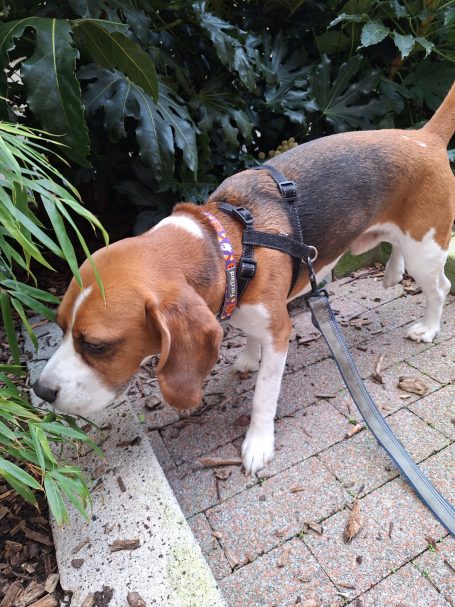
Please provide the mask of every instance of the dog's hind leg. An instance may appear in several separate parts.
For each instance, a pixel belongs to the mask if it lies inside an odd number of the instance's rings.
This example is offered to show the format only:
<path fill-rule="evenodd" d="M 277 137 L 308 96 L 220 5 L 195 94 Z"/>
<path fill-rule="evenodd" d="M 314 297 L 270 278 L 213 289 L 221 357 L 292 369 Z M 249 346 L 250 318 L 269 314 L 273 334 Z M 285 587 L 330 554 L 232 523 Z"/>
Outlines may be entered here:
<path fill-rule="evenodd" d="M 384 274 L 383 283 L 384 288 L 389 288 L 394 286 L 398 284 L 402 279 L 405 267 L 404 266 L 404 258 L 400 250 L 397 246 L 393 246 L 391 254 L 389 259 L 386 265 Z"/>
<path fill-rule="evenodd" d="M 407 337 L 418 342 L 432 342 L 440 328 L 440 321 L 444 302 L 450 289 L 450 283 L 444 273 L 444 267 L 447 257 L 447 251 L 440 247 L 433 237 L 434 228 L 420 241 L 416 241 L 409 237 L 406 238 L 406 242 L 403 248 L 406 269 L 422 289 L 426 299 L 426 306 L 423 318 L 409 329 Z"/>

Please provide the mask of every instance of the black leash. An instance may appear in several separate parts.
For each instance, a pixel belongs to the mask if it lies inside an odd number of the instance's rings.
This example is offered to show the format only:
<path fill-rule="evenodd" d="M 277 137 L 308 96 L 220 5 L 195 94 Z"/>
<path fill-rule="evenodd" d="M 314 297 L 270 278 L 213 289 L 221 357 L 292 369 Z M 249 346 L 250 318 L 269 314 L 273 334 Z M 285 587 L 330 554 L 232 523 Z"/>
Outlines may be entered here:
<path fill-rule="evenodd" d="M 438 491 L 417 465 L 395 435 L 368 392 L 359 373 L 334 314 L 330 306 L 327 291 L 318 288 L 313 266 L 317 253 L 316 249 L 304 244 L 297 210 L 294 203 L 298 195 L 294 182 L 289 181 L 273 167 L 265 165 L 255 168 L 268 170 L 280 189 L 284 199 L 290 203 L 289 210 L 294 233 L 300 240 L 296 240 L 285 235 L 266 233 L 254 230 L 254 221 L 250 212 L 242 207 L 235 207 L 226 203 L 220 203 L 219 208 L 242 223 L 244 228 L 243 241 L 243 251 L 238 270 L 239 299 L 256 272 L 256 263 L 254 259 L 254 246 L 262 246 L 279 250 L 290 255 L 293 259 L 293 272 L 292 289 L 298 277 L 303 259 L 308 267 L 311 288 L 311 292 L 306 298 L 311 311 L 313 323 L 323 336 L 351 395 L 367 425 L 381 445 L 392 459 L 397 467 L 422 501 L 447 530 L 455 538 L 455 509 Z"/>

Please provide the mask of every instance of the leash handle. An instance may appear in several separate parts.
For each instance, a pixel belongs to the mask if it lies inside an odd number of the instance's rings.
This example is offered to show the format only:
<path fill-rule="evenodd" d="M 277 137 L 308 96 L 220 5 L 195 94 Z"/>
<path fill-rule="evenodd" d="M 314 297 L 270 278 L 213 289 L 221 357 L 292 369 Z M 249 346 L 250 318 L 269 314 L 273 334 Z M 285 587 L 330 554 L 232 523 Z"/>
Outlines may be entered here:
<path fill-rule="evenodd" d="M 328 346 L 346 385 L 356 405 L 372 433 L 394 462 L 397 467 L 421 500 L 451 535 L 455 537 L 455 508 L 438 491 L 413 460 L 408 452 L 394 434 L 388 423 L 379 410 L 365 386 L 346 343 L 340 327 L 330 306 L 327 293 L 323 290 L 318 291 L 317 286 L 307 298 L 312 315 L 313 324 L 322 334 Z"/>

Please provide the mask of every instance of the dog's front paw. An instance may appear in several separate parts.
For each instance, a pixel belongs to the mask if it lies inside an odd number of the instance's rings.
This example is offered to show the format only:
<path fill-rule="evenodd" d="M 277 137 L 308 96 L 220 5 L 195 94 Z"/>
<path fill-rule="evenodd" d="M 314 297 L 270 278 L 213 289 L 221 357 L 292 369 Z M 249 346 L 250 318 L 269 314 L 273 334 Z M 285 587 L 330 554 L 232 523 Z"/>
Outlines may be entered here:
<path fill-rule="evenodd" d="M 439 331 L 439 327 L 429 327 L 422 323 L 417 323 L 411 327 L 407 333 L 407 338 L 411 339 L 417 342 L 422 342 L 431 343 Z"/>
<path fill-rule="evenodd" d="M 245 439 L 242 445 L 242 460 L 246 475 L 255 475 L 273 459 L 274 455 L 274 434 L 273 429 L 265 431 L 252 430 L 251 427 L 247 432 Z"/>
<path fill-rule="evenodd" d="M 259 356 L 254 357 L 245 351 L 243 351 L 238 357 L 232 366 L 234 371 L 242 373 L 249 372 L 253 372 L 259 370 L 259 363 L 260 359 Z"/>

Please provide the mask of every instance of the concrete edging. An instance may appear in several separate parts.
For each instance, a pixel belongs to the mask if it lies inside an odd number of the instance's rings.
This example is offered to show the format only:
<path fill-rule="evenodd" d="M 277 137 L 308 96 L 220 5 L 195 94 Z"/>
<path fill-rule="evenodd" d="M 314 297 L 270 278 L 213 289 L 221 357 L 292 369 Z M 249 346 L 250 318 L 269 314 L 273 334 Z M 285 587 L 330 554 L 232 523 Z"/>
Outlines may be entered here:
<path fill-rule="evenodd" d="M 144 427 L 133 412 L 130 403 L 113 404 L 95 420 L 101 430 L 96 431 L 98 440 L 102 437 L 105 462 L 91 449 L 77 456 L 72 449 L 66 448 L 64 454 L 69 463 L 81 466 L 94 481 L 92 490 L 93 508 L 91 520 L 86 521 L 75 510 L 71 510 L 71 522 L 60 529 L 53 520 L 52 525 L 62 588 L 73 593 L 71 607 L 81 607 L 87 596 L 106 587 L 114 589 L 110 607 L 127 607 L 127 593 L 134 591 L 139 593 L 148 607 L 154 605 L 162 607 L 226 607 L 225 601 L 177 502 L 151 446 Z M 32 382 L 36 379 L 45 363 L 55 349 L 60 337 L 60 330 L 51 322 L 37 328 L 39 347 L 37 354 L 27 335 L 24 348 L 35 357 L 28 363 Z M 134 550 L 110 551 L 113 541 L 139 538 L 140 547 Z"/>

